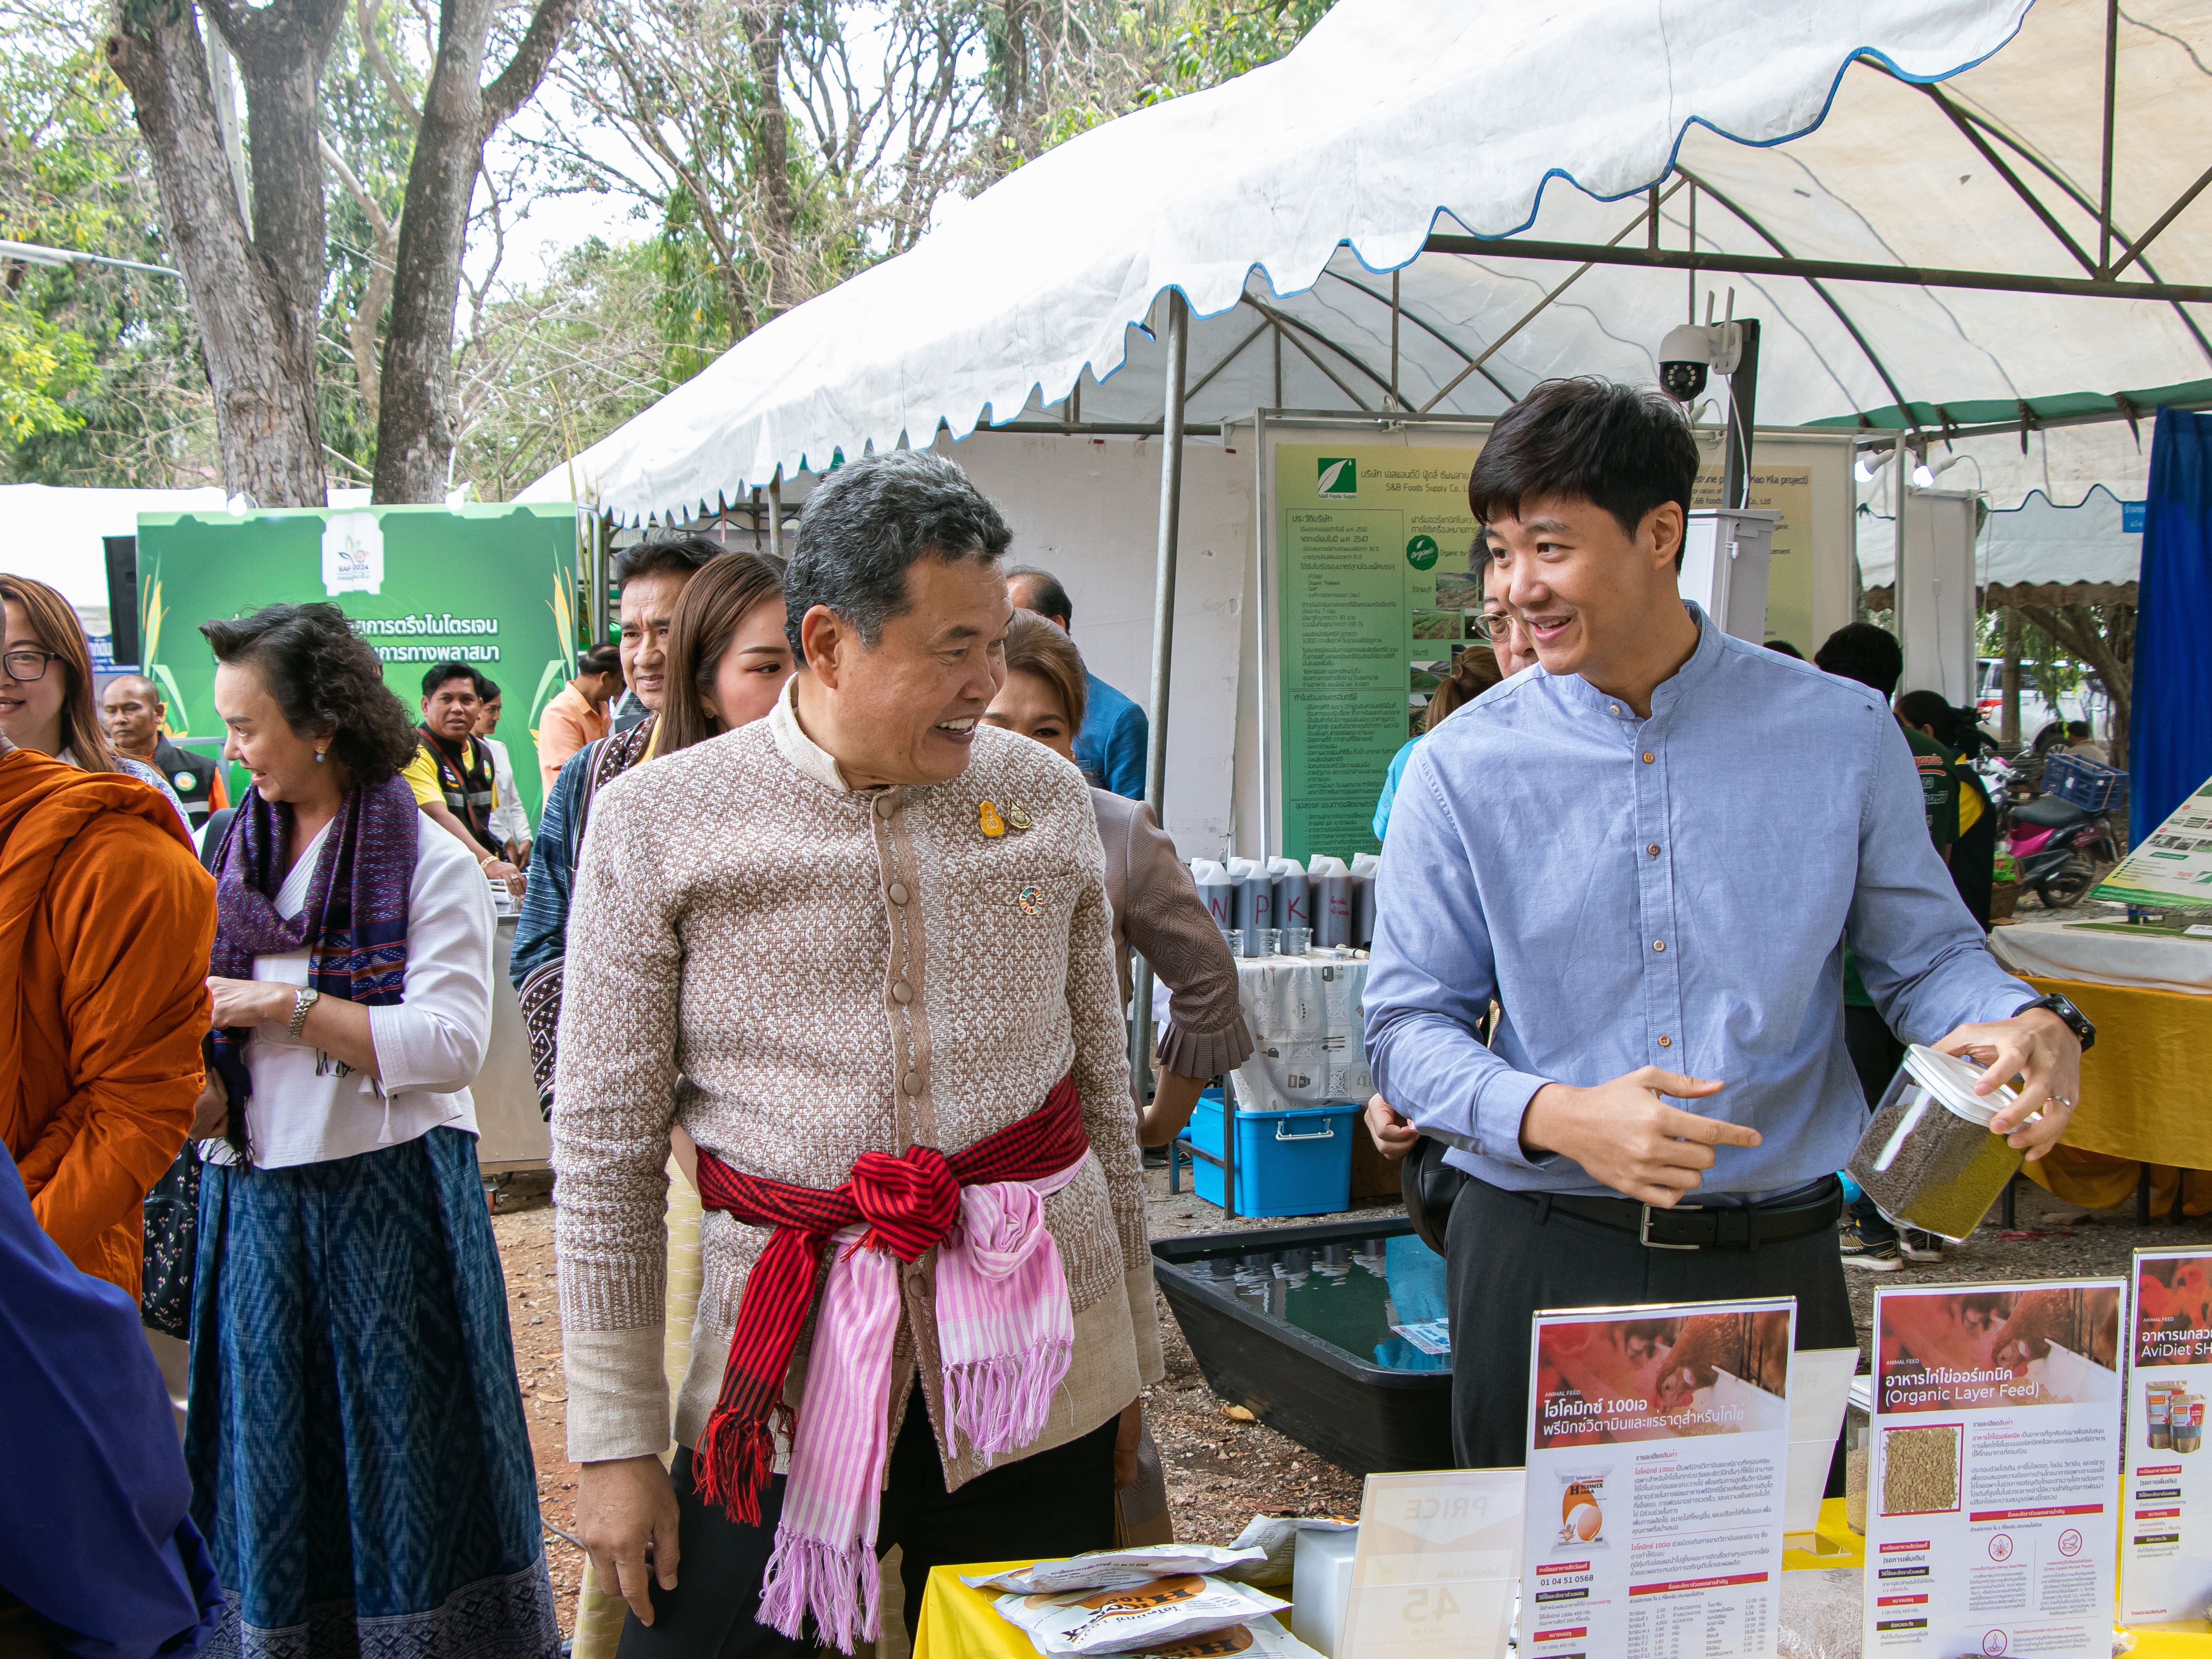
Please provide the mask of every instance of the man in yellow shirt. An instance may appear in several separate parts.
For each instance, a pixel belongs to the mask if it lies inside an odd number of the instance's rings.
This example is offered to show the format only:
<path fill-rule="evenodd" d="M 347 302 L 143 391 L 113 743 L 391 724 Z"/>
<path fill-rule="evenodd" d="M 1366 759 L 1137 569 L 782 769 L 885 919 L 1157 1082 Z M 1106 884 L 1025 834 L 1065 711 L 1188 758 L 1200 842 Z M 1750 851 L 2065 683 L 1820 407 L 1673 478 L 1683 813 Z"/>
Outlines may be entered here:
<path fill-rule="evenodd" d="M 420 810 L 466 845 L 486 876 L 519 894 L 524 884 L 520 872 L 507 860 L 489 827 L 490 816 L 499 805 L 494 762 L 489 748 L 473 733 L 479 710 L 476 672 L 465 664 L 449 661 L 434 665 L 423 677 L 422 744 L 401 775 L 410 785 Z"/>

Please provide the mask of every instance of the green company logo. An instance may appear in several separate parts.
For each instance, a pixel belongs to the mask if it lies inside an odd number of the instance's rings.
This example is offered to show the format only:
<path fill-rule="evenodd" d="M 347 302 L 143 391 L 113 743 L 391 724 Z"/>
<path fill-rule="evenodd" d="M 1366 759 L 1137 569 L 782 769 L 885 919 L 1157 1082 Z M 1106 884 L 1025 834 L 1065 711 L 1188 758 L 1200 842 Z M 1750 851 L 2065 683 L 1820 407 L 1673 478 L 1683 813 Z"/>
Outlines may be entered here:
<path fill-rule="evenodd" d="M 1356 496 L 1358 489 L 1356 463 L 1353 458 L 1319 458 L 1317 494 L 1323 498 Z"/>
<path fill-rule="evenodd" d="M 1426 571 L 1436 566 L 1439 554 L 1438 545 L 1433 538 L 1425 534 L 1413 536 L 1407 544 L 1406 554 L 1409 564 L 1417 570 Z"/>

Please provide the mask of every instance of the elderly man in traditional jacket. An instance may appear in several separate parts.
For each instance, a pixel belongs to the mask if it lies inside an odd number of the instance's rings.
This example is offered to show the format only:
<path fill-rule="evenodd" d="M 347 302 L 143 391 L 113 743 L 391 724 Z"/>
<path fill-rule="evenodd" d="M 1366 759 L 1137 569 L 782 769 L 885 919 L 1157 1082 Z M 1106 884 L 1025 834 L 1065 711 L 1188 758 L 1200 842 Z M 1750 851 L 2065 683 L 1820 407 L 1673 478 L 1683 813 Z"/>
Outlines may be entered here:
<path fill-rule="evenodd" d="M 787 585 L 788 631 L 803 666 L 770 717 L 608 783 L 593 812 L 574 889 L 553 1123 L 570 1452 L 582 1468 L 577 1522 L 601 1583 L 619 1583 L 631 1606 L 622 1653 L 799 1656 L 818 1637 L 844 1649 L 876 1633 L 877 1552 L 902 1546 L 909 1628 L 933 1564 L 1056 1555 L 1111 1545 L 1116 1471 L 1137 1441 L 1136 1395 L 1162 1374 L 1102 850 L 1083 777 L 1044 746 L 979 723 L 1004 677 L 1006 524 L 954 465 L 927 453 L 895 453 L 848 465 L 816 488 L 804 511 Z M 693 1361 L 676 1402 L 673 1469 L 662 1364 L 662 1212 L 672 1115 L 696 1140 L 707 1227 Z"/>

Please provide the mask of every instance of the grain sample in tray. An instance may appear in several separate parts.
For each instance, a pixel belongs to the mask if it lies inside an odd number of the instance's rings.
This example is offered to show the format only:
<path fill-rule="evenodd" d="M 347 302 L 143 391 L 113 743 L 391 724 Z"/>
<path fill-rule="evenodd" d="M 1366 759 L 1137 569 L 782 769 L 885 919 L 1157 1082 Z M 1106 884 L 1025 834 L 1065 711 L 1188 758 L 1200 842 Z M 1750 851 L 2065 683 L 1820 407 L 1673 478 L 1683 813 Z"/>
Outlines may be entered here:
<path fill-rule="evenodd" d="M 1889 1516 L 1954 1512 L 1960 1507 L 1960 1428 L 1955 1425 L 1885 1431 L 1881 1496 L 1882 1513 Z"/>

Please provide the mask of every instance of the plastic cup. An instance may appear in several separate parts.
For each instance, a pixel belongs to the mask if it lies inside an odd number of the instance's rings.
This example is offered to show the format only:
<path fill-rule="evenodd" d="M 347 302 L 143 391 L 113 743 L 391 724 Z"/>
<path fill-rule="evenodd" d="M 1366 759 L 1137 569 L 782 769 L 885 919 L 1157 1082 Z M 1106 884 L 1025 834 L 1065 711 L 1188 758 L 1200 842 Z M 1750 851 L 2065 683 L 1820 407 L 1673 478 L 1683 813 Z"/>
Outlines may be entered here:
<path fill-rule="evenodd" d="M 1281 931 L 1281 954 L 1294 956 L 1305 955 L 1310 947 L 1312 930 L 1308 927 L 1286 927 Z"/>
<path fill-rule="evenodd" d="M 1273 956 L 1280 954 L 1284 930 L 1270 927 L 1255 930 L 1260 947 L 1253 953 L 1257 956 Z"/>
<path fill-rule="evenodd" d="M 1232 957 L 1242 957 L 1243 953 L 1244 932 L 1242 928 L 1223 927 L 1220 931 Z"/>

